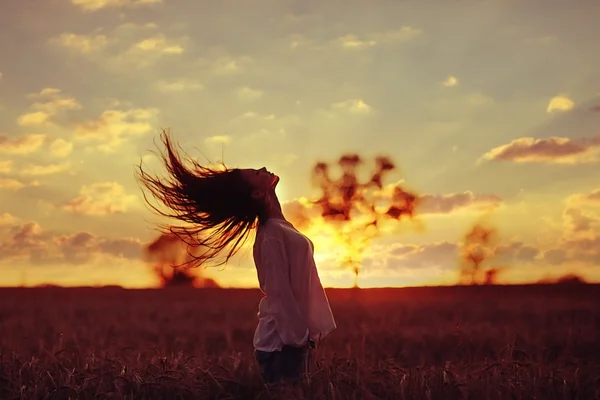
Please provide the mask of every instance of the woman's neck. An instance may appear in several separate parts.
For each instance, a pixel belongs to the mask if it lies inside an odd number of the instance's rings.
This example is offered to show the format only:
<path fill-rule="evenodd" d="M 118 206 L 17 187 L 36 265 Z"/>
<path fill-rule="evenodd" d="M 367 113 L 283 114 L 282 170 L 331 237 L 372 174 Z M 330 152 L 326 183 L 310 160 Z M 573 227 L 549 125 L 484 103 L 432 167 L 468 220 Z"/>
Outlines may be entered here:
<path fill-rule="evenodd" d="M 266 215 L 267 219 L 277 219 L 286 220 L 284 214 L 283 216 L 282 208 L 274 190 L 266 195 L 268 196 L 266 204 L 267 206 Z"/>

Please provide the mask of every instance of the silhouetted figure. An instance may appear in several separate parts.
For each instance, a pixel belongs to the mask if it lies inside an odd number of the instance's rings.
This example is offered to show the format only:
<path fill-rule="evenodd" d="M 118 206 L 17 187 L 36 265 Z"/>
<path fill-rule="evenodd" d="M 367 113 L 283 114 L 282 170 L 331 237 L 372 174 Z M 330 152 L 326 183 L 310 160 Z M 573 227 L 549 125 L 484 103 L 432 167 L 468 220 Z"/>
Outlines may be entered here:
<path fill-rule="evenodd" d="M 189 247 L 200 249 L 192 252 L 192 262 L 199 265 L 216 260 L 227 247 L 226 258 L 217 264 L 224 264 L 236 253 L 252 231 L 256 230 L 253 252 L 260 287 L 264 294 L 259 304 L 258 323 L 254 337 L 255 355 L 265 381 L 269 383 L 285 380 L 298 380 L 306 369 L 309 350 L 322 338 L 337 327 L 315 265 L 313 243 L 286 220 L 275 192 L 279 177 L 265 169 L 234 169 L 205 167 L 190 159 L 191 167 L 186 166 L 175 150 L 168 134 L 164 133 L 160 136 L 167 150 L 161 156 L 169 174 L 167 178 L 151 177 L 140 168 L 139 179 L 152 195 L 168 208 L 166 213 L 151 205 L 159 214 L 177 219 L 189 225 L 184 227 L 169 227 L 170 231 L 185 240 Z"/>

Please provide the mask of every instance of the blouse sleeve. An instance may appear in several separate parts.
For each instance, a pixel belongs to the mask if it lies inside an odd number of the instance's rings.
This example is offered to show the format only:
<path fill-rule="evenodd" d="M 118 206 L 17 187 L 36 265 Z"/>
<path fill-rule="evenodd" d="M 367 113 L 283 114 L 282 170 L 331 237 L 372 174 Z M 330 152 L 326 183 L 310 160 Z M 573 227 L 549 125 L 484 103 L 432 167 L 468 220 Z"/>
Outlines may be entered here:
<path fill-rule="evenodd" d="M 273 312 L 276 327 L 283 344 L 298 347 L 305 345 L 307 342 L 309 333 L 308 326 L 305 316 L 303 316 L 292 288 L 288 268 L 288 261 L 285 246 L 282 240 L 277 238 L 267 237 L 262 242 L 260 246 L 261 263 L 264 269 L 264 291 L 268 299 L 270 308 Z"/>

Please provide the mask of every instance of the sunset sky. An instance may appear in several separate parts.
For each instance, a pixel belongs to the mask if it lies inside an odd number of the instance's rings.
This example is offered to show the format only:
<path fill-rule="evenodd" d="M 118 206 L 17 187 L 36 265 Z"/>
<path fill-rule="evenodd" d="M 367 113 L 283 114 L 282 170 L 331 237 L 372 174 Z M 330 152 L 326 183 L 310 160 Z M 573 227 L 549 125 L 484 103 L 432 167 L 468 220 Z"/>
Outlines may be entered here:
<path fill-rule="evenodd" d="M 367 162 L 378 153 L 390 156 L 400 168 L 386 183 L 401 182 L 424 197 L 417 222 L 387 226 L 365 252 L 359 283 L 363 286 L 383 286 L 455 283 L 462 236 L 483 216 L 498 230 L 497 259 L 490 264 L 504 267 L 499 278 L 506 282 L 523 282 L 575 272 L 593 281 L 600 281 L 600 89 L 599 1 L 591 0 L 571 2 L 554 0 L 372 1 L 257 0 L 252 2 L 172 0 L 46 0 L 5 2 L 0 19 L 0 286 L 48 283 L 67 285 L 116 284 L 132 288 L 156 285 L 156 279 L 142 258 L 143 247 L 157 236 L 157 218 L 145 206 L 133 172 L 142 158 L 148 171 L 164 172 L 151 153 L 162 129 L 169 129 L 183 148 L 198 159 L 224 160 L 229 167 L 266 167 L 282 177 L 278 193 L 288 212 L 306 203 L 297 199 L 319 196 L 310 183 L 311 167 L 318 161 L 334 162 L 345 152 L 359 152 Z M 351 286 L 354 273 L 337 261 L 335 240 L 318 234 L 323 222 L 317 219 L 302 230 L 314 239 L 321 278 L 325 286 Z M 248 251 L 225 268 L 204 271 L 224 286 L 256 286 L 256 274 Z"/>

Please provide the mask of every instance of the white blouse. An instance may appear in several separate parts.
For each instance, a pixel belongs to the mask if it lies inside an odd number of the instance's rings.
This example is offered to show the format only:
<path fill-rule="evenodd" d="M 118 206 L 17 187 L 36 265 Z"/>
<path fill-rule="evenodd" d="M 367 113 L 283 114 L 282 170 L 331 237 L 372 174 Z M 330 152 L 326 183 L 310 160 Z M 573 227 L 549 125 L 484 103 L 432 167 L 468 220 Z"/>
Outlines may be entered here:
<path fill-rule="evenodd" d="M 320 281 L 314 259 L 314 247 L 311 241 L 297 230 L 287 221 L 279 219 L 270 219 L 259 226 L 254 244 L 253 253 L 260 287 L 264 295 L 259 304 L 258 318 L 259 322 L 254 335 L 254 349 L 264 351 L 279 351 L 283 345 L 302 346 L 306 344 L 309 338 L 317 342 L 337 327 L 325 292 Z"/>

